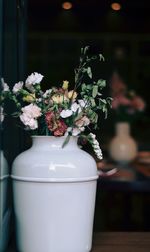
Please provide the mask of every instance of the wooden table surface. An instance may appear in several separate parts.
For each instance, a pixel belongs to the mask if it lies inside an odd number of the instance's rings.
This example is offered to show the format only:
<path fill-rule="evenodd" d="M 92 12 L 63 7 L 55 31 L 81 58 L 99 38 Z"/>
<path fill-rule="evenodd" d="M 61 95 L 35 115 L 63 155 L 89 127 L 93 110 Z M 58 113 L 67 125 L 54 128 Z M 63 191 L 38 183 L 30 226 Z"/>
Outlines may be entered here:
<path fill-rule="evenodd" d="M 91 252 L 150 252 L 150 233 L 146 232 L 104 232 L 100 233 L 95 233 L 93 239 L 93 248 Z"/>
<path fill-rule="evenodd" d="M 102 232 L 100 233 L 95 233 L 93 237 L 93 242 L 92 251 L 90 252 L 150 252 L 150 233 L 146 232 Z M 17 252 L 17 250 L 10 245 L 10 248 L 5 252 Z M 56 252 L 54 251 L 46 251 L 49 252 Z"/>

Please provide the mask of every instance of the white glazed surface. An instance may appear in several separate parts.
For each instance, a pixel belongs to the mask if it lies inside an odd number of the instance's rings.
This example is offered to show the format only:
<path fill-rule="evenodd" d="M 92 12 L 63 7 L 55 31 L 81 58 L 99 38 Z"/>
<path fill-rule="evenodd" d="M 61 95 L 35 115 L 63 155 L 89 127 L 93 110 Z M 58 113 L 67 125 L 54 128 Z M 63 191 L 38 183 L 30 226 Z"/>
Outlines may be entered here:
<path fill-rule="evenodd" d="M 72 178 L 93 177 L 97 176 L 97 171 L 96 164 L 93 158 L 86 152 L 80 149 L 77 145 L 77 138 L 72 138 L 66 146 L 62 150 L 62 145 L 66 137 L 61 137 L 55 138 L 57 137 L 38 136 L 40 137 L 33 137 L 33 141 L 34 143 L 32 147 L 28 150 L 19 155 L 14 161 L 13 166 L 12 175 L 15 176 L 24 178 L 28 177 L 35 178 L 45 178 L 53 180 L 53 179 Z"/>
<path fill-rule="evenodd" d="M 9 173 L 8 164 L 6 159 L 2 150 L 0 152 L 0 252 L 2 252 L 6 250 L 6 248 L 8 241 L 8 231 L 10 216 L 10 211 L 8 207 L 8 183 Z"/>
<path fill-rule="evenodd" d="M 12 174 L 14 194 L 14 203 L 17 228 L 17 239 L 19 252 L 89 252 L 91 249 L 92 240 L 93 222 L 95 203 L 97 172 L 96 164 L 92 157 L 77 146 L 76 139 L 72 139 L 64 149 L 61 148 L 64 138 L 36 137 L 34 141 L 33 147 L 29 150 L 23 153 L 14 161 Z"/>
<path fill-rule="evenodd" d="M 11 210 L 12 209 L 8 208 L 7 209 L 3 215 L 2 222 L 0 224 L 0 252 L 6 252 L 7 250 L 7 248 L 9 240 L 10 233 L 9 228 L 10 230 L 10 224 Z"/>
<path fill-rule="evenodd" d="M 0 221 L 1 223 L 1 218 L 6 210 L 7 206 L 7 197 L 8 195 L 7 196 L 8 182 L 9 175 L 8 164 L 6 158 L 5 159 L 3 151 L 0 151 Z"/>

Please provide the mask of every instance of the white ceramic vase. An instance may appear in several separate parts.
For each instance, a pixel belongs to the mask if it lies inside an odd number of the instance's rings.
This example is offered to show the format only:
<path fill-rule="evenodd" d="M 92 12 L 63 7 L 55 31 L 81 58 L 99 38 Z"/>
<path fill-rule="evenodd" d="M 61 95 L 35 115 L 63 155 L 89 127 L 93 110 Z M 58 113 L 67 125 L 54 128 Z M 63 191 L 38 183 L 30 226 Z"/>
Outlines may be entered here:
<path fill-rule="evenodd" d="M 33 144 L 31 148 L 18 156 L 13 163 L 12 176 L 13 181 L 14 205 L 16 219 L 17 239 L 18 248 L 19 252 L 87 252 L 91 251 L 94 212 L 95 206 L 95 201 L 97 178 L 97 170 L 95 161 L 90 155 L 79 148 L 77 144 L 77 139 L 72 137 L 67 145 L 63 149 L 62 147 L 65 137 L 55 137 L 39 136 L 33 138 Z"/>
<path fill-rule="evenodd" d="M 8 164 L 6 159 L 2 150 L 0 152 L 0 252 L 2 252 L 6 251 L 6 248 L 8 244 L 9 234 L 9 226 L 11 211 L 8 202 L 8 185 L 9 173 Z"/>
<path fill-rule="evenodd" d="M 128 123 L 124 122 L 121 122 L 116 124 L 116 134 L 112 140 L 111 140 L 109 148 L 109 153 L 112 159 L 117 162 L 119 163 L 126 164 L 133 160 L 136 157 L 137 153 L 137 145 L 135 141 L 130 134 L 130 126 Z"/>

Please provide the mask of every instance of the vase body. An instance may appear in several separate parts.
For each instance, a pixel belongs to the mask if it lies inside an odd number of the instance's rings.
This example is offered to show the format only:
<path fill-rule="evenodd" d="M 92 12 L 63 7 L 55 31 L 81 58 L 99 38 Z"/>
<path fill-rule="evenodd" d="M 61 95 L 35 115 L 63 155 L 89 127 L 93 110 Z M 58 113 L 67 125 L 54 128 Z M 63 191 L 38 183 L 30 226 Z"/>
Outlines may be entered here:
<path fill-rule="evenodd" d="M 17 238 L 18 248 L 19 252 L 89 252 L 91 249 L 95 200 L 97 176 L 96 164 L 92 157 L 87 153 L 81 150 L 77 145 L 77 139 L 72 137 L 67 145 L 63 149 L 62 147 L 65 137 L 40 137 L 33 137 L 33 144 L 31 148 L 18 156 L 13 163 L 12 176 L 13 182 L 14 202 L 14 206 L 16 218 Z"/>
<path fill-rule="evenodd" d="M 10 207 L 8 203 L 8 185 L 9 173 L 8 164 L 6 159 L 2 150 L 0 152 L 0 252 L 2 252 L 6 251 L 7 243 L 8 245 L 9 233 L 9 225 L 11 212 Z"/>
<path fill-rule="evenodd" d="M 121 123 L 121 122 L 116 124 L 116 133 L 115 137 L 111 140 L 109 148 L 109 153 L 112 159 L 117 162 L 124 164 L 128 163 L 134 159 L 136 157 L 137 153 L 137 145 L 135 141 L 131 136 L 130 133 L 130 125 L 127 123 Z"/>

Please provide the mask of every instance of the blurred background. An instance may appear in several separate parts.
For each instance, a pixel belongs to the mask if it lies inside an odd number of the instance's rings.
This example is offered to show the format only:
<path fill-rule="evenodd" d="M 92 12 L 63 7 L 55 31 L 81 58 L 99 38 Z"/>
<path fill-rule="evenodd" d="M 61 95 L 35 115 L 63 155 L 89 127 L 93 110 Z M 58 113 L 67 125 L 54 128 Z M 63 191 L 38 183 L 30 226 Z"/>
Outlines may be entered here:
<path fill-rule="evenodd" d="M 73 86 L 74 78 L 74 69 L 78 64 L 81 46 L 89 45 L 92 53 L 102 53 L 105 58 L 105 63 L 92 66 L 95 76 L 107 80 L 107 84 L 106 94 L 112 96 L 113 88 L 117 86 L 117 91 L 120 87 L 124 87 L 129 93 L 126 98 L 138 96 L 141 100 L 135 101 L 137 110 L 141 112 L 130 125 L 133 138 L 135 139 L 138 147 L 138 151 L 144 152 L 145 157 L 150 161 L 150 100 L 149 96 L 150 74 L 150 4 L 148 0 L 80 0 L 69 1 L 53 0 L 10 0 L 0 0 L 0 77 L 4 78 L 5 82 L 12 86 L 17 82 L 21 80 L 25 80 L 30 73 L 34 72 L 38 72 L 44 75 L 43 87 L 47 89 L 53 85 L 56 86 L 61 84 L 63 80 L 68 80 Z M 149 204 L 149 191 L 148 182 L 150 174 L 150 163 L 146 160 L 146 167 L 143 174 L 139 174 L 140 168 L 134 164 L 130 165 L 134 171 L 134 176 L 130 176 L 130 172 L 124 177 L 107 178 L 102 187 L 97 194 L 97 200 L 94 230 L 149 230 L 148 206 Z M 24 132 L 20 129 L 16 129 L 15 124 L 9 117 L 5 119 L 3 133 L 1 133 L 1 145 L 8 163 L 10 171 L 12 162 L 19 153 L 30 146 L 30 141 Z M 107 120 L 101 119 L 99 128 L 96 132 L 98 138 L 104 151 L 104 160 L 107 164 L 100 165 L 100 169 L 109 168 L 108 160 L 111 159 L 108 148 L 109 144 L 115 133 L 116 117 L 115 108 L 111 110 Z M 133 186 L 136 182 L 140 183 L 139 178 L 147 182 L 145 188 L 145 184 L 141 184 L 138 191 L 136 186 L 131 190 L 124 190 L 129 186 Z M 113 197 L 110 197 L 110 190 L 114 189 Z M 122 101 L 118 100 L 122 106 L 127 105 Z M 114 181 L 119 182 L 117 189 Z M 111 188 L 106 184 L 112 182 Z M 7 110 L 11 110 L 9 104 Z"/>
<path fill-rule="evenodd" d="M 142 97 L 146 104 L 146 108 L 140 120 L 136 122 L 133 132 L 142 144 L 146 145 L 150 138 L 149 129 L 150 122 L 149 121 L 150 106 L 149 97 L 149 88 L 150 76 L 149 72 L 150 54 L 150 33 L 149 29 L 150 25 L 149 10 L 150 10 L 149 1 L 138 1 L 134 0 L 130 1 L 95 0 L 81 1 L 72 1 L 68 2 L 56 0 L 43 0 L 42 2 L 37 0 L 27 1 L 20 0 L 2 1 L 3 2 L 1 27 L 1 74 L 9 85 L 12 85 L 19 80 L 25 80 L 29 74 L 36 71 L 42 73 L 44 77 L 43 87 L 46 88 L 53 85 L 57 86 L 65 79 L 69 80 L 73 85 L 74 79 L 74 69 L 78 64 L 78 60 L 81 46 L 90 45 L 92 53 L 102 53 L 105 58 L 105 63 L 101 65 L 96 65 L 94 69 L 95 76 L 106 79 L 108 90 L 109 88 L 113 74 L 117 73 L 122 82 L 126 85 L 127 89 L 132 90 Z M 100 137 L 106 143 L 113 134 L 113 126 L 107 121 L 101 122 L 101 133 L 106 130 L 106 134 L 100 134 Z M 112 121 L 114 117 L 110 114 L 109 119 Z M 145 128 L 141 133 L 141 127 Z"/>

